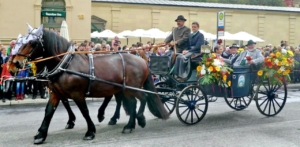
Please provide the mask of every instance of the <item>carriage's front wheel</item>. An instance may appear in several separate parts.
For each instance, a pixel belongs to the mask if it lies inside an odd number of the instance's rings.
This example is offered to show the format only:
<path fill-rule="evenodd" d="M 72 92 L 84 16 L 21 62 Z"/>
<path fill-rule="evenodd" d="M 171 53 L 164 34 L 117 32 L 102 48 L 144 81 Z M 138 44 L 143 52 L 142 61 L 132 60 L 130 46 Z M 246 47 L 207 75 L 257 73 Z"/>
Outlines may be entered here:
<path fill-rule="evenodd" d="M 283 108 L 286 102 L 287 96 L 287 90 L 286 83 L 284 82 L 280 83 L 282 82 L 271 83 L 270 81 L 271 80 L 263 81 L 263 82 L 257 86 L 255 97 L 256 105 L 260 113 L 266 116 L 274 116 L 278 114 Z"/>
<path fill-rule="evenodd" d="M 165 108 L 168 110 L 169 114 L 173 114 L 172 113 L 175 109 L 176 95 L 176 91 L 175 91 L 169 87 L 168 83 L 166 82 L 159 82 L 155 84 L 155 85 L 157 89 L 158 93 L 163 94 L 165 95 L 163 96 L 160 95 L 160 98 L 162 102 L 163 103 Z"/>
<path fill-rule="evenodd" d="M 203 119 L 206 114 L 208 107 L 208 100 L 206 95 L 200 87 L 195 85 L 191 85 L 183 89 L 179 96 L 178 96 L 176 104 L 176 112 L 177 116 L 181 122 L 186 124 L 191 125 L 195 124 L 199 122 Z"/>

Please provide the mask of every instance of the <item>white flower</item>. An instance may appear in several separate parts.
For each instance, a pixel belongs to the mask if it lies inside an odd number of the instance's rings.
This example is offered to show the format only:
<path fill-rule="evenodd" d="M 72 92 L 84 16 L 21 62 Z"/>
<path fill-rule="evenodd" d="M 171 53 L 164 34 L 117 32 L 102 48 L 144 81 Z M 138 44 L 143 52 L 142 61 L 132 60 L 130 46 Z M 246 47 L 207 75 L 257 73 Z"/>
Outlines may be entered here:
<path fill-rule="evenodd" d="M 220 66 L 218 67 L 222 66 L 222 62 L 218 59 L 214 59 L 213 64 L 215 66 Z"/>
<path fill-rule="evenodd" d="M 207 74 L 206 73 L 205 66 L 203 63 L 200 74 L 203 75 Z"/>
<path fill-rule="evenodd" d="M 279 61 L 279 60 L 277 59 L 274 61 L 277 66 Z"/>
<path fill-rule="evenodd" d="M 281 66 L 280 69 L 283 73 L 285 71 L 285 67 L 283 66 Z"/>
<path fill-rule="evenodd" d="M 282 49 L 281 53 L 283 54 L 287 54 L 287 50 L 286 49 Z"/>

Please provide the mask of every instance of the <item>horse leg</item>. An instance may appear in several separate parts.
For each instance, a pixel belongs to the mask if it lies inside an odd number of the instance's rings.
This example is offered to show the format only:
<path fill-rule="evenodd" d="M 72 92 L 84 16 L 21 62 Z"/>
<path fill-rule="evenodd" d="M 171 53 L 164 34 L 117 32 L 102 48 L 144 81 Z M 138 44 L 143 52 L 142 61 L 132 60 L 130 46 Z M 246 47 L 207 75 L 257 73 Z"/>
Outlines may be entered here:
<path fill-rule="evenodd" d="M 117 121 L 117 119 L 121 118 L 120 117 L 120 111 L 122 100 L 123 96 L 124 97 L 122 93 L 117 94 L 115 95 L 116 103 L 117 103 L 115 112 L 113 116 L 110 120 L 108 124 L 109 125 L 116 125 Z"/>
<path fill-rule="evenodd" d="M 130 115 L 129 121 L 127 125 L 125 126 L 124 127 L 122 133 L 130 133 L 133 131 L 131 130 L 135 128 L 136 109 L 136 106 L 137 102 L 135 98 L 135 97 L 130 96 L 132 97 L 127 97 L 123 99 L 123 105 L 126 105 L 128 109 L 128 111 Z"/>
<path fill-rule="evenodd" d="M 96 131 L 95 125 L 94 124 L 91 119 L 89 115 L 89 111 L 85 100 L 84 98 L 80 99 L 74 99 L 74 100 L 76 104 L 79 108 L 83 116 L 86 120 L 88 127 L 88 129 L 83 140 L 90 140 L 94 139 Z"/>
<path fill-rule="evenodd" d="M 72 110 L 71 109 L 70 105 L 68 101 L 69 100 L 61 100 L 68 113 L 69 117 L 69 119 L 66 126 L 65 125 L 65 129 L 70 129 L 74 128 L 75 124 L 76 117 L 75 116 Z"/>
<path fill-rule="evenodd" d="M 56 94 L 52 93 L 46 107 L 45 111 L 45 115 L 42 123 L 40 129 L 39 127 L 38 132 L 36 136 L 34 136 L 34 144 L 40 144 L 44 142 L 46 140 L 49 126 L 54 113 L 59 103 L 59 98 Z"/>
<path fill-rule="evenodd" d="M 101 122 L 105 119 L 104 114 L 105 114 L 105 110 L 108 104 L 111 100 L 113 96 L 108 96 L 107 98 L 106 96 L 102 104 L 98 110 L 98 114 L 97 118 L 98 116 L 98 121 Z"/>
<path fill-rule="evenodd" d="M 136 117 L 138 122 L 138 125 L 142 127 L 143 129 L 146 125 L 146 120 L 144 114 L 143 114 L 145 109 L 146 103 L 147 102 L 145 98 L 146 97 L 142 97 L 139 99 L 141 104 L 140 103 L 140 107 L 139 109 Z"/>

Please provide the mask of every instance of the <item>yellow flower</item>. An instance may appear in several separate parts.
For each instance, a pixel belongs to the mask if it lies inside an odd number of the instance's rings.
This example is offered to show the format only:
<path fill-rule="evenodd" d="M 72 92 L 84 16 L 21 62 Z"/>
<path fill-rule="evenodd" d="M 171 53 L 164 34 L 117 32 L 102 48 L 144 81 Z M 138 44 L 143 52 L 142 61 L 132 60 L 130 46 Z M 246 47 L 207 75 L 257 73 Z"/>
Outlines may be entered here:
<path fill-rule="evenodd" d="M 281 67 L 282 63 L 280 61 L 277 63 L 279 67 L 280 65 Z"/>
<path fill-rule="evenodd" d="M 197 71 L 200 72 L 201 70 L 201 66 L 197 66 Z"/>
<path fill-rule="evenodd" d="M 289 72 L 285 71 L 284 70 L 283 75 L 287 75 L 288 73 Z"/>
<path fill-rule="evenodd" d="M 278 51 L 276 54 L 276 57 L 280 57 L 281 55 L 280 51 L 279 53 Z"/>
<path fill-rule="evenodd" d="M 257 74 L 259 75 L 257 76 L 262 76 L 263 75 L 263 71 L 261 70 L 259 70 Z"/>
<path fill-rule="evenodd" d="M 231 85 L 231 81 L 228 81 L 227 84 L 230 88 Z"/>
<path fill-rule="evenodd" d="M 213 58 L 216 58 L 216 54 L 214 53 L 211 54 Z"/>
<path fill-rule="evenodd" d="M 226 81 L 227 79 L 227 75 L 223 75 L 223 81 Z"/>
<path fill-rule="evenodd" d="M 290 70 L 288 69 L 284 72 L 287 72 L 288 75 L 290 72 Z"/>
<path fill-rule="evenodd" d="M 294 53 L 290 50 L 287 51 L 287 52 L 289 56 L 293 57 L 294 55 Z"/>
<path fill-rule="evenodd" d="M 210 72 L 213 71 L 213 67 L 211 65 L 208 69 Z"/>
<path fill-rule="evenodd" d="M 279 70 L 276 72 L 280 74 L 281 73 L 283 72 L 279 69 Z"/>
<path fill-rule="evenodd" d="M 215 67 L 216 71 L 220 72 L 218 71 L 220 71 L 220 67 L 216 66 L 218 67 Z"/>

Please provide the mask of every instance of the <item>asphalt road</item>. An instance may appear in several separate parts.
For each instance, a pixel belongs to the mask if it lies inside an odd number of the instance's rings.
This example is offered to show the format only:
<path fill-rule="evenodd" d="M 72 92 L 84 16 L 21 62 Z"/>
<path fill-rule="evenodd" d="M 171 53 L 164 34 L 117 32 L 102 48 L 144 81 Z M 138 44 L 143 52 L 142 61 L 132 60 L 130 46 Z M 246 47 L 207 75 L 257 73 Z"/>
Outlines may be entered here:
<path fill-rule="evenodd" d="M 287 103 L 281 113 L 274 117 L 267 118 L 259 113 L 253 101 L 250 107 L 242 111 L 235 111 L 228 107 L 223 99 L 218 99 L 217 102 L 209 103 L 209 107 L 208 112 L 203 120 L 198 124 L 191 126 L 187 126 L 181 123 L 177 118 L 176 113 L 173 113 L 170 119 L 166 121 L 159 120 L 152 116 L 147 109 L 145 113 L 147 121 L 146 128 L 141 128 L 137 125 L 135 130 L 130 134 L 121 134 L 123 126 L 127 124 L 128 118 L 122 109 L 121 114 L 121 118 L 116 126 L 108 126 L 107 124 L 114 111 L 116 103 L 113 100 L 109 105 L 106 111 L 106 119 L 100 125 L 97 120 L 97 110 L 101 103 L 100 101 L 88 102 L 91 117 L 96 125 L 97 131 L 95 139 L 91 141 L 86 141 L 82 140 L 87 128 L 86 123 L 80 112 L 73 102 L 71 102 L 72 107 L 77 117 L 75 128 L 71 130 L 64 130 L 68 118 L 67 114 L 62 104 L 59 105 L 53 118 L 50 126 L 47 139 L 42 146 L 70 146 L 74 147 L 78 146 L 129 147 L 192 147 L 196 146 L 237 147 L 251 146 L 252 147 L 300 147 L 300 99 L 298 90 L 290 90 Z M 0 147 L 22 147 L 33 146 L 33 137 L 36 133 L 42 121 L 44 114 L 45 104 L 23 104 L 25 105 L 0 106 Z"/>

